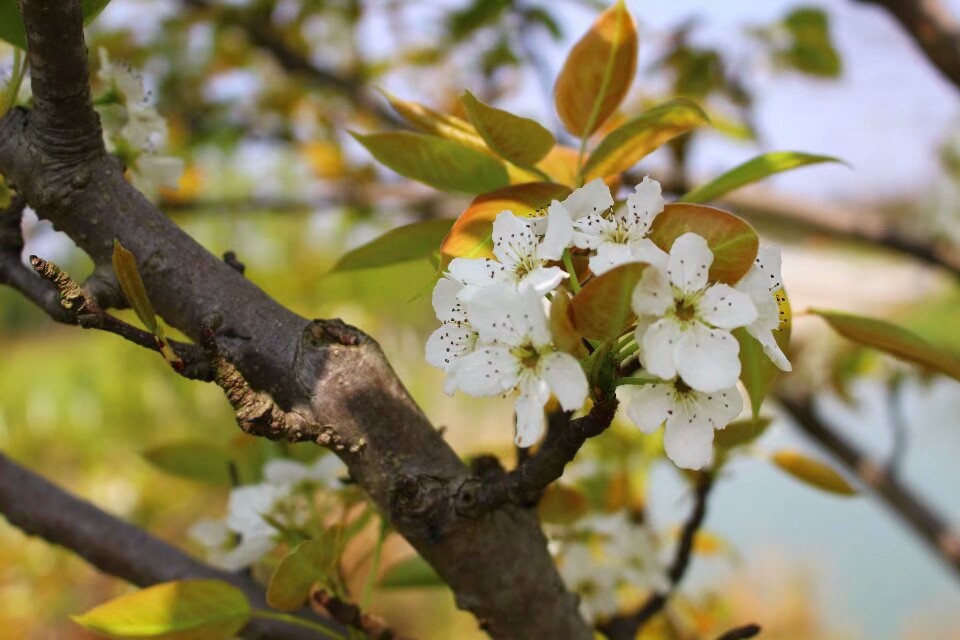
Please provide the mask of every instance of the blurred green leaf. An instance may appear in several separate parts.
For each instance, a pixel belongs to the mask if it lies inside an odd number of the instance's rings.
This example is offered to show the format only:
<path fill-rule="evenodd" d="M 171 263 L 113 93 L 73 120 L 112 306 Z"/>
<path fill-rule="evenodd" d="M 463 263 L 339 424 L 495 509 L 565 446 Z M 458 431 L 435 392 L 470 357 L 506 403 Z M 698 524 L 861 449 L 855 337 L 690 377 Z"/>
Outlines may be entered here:
<path fill-rule="evenodd" d="M 715 431 L 714 442 L 717 447 L 727 450 L 752 443 L 765 433 L 772 421 L 770 418 L 760 417 L 736 420 L 722 429 Z"/>
<path fill-rule="evenodd" d="M 491 191 L 508 184 L 509 180 L 505 166 L 499 161 L 479 151 L 458 142 L 410 132 L 393 132 L 366 134 L 350 133 L 359 142 L 381 163 L 405 177 L 422 182 L 439 190 L 477 194 Z"/>
<path fill-rule="evenodd" d="M 843 336 L 860 344 L 876 349 L 900 359 L 908 361 L 960 380 L 960 359 L 939 347 L 932 345 L 919 336 L 903 328 L 885 321 L 841 312 L 811 309 L 812 313 L 825 319 L 832 328 Z"/>
<path fill-rule="evenodd" d="M 835 471 L 825 464 L 796 451 L 782 450 L 773 454 L 772 459 L 775 465 L 795 478 L 810 486 L 839 495 L 848 496 L 857 495 L 857 490 Z"/>
<path fill-rule="evenodd" d="M 441 243 L 456 220 L 450 219 L 437 219 L 413 223 L 393 229 L 381 236 L 343 255 L 330 272 L 338 272 L 380 267 L 417 259 L 428 258 L 439 249 Z"/>
<path fill-rule="evenodd" d="M 551 133 L 537 122 L 485 104 L 480 101 L 467 90 L 460 99 L 470 121 L 489 147 L 503 158 L 522 167 L 532 166 L 544 158 L 557 142 Z"/>
<path fill-rule="evenodd" d="M 159 469 L 172 475 L 192 480 L 216 485 L 231 486 L 231 465 L 234 461 L 230 451 L 225 447 L 211 442 L 196 440 L 183 441 L 159 445 L 144 450 L 141 454 L 146 460 Z"/>
<path fill-rule="evenodd" d="M 480 29 L 497 21 L 504 12 L 510 5 L 509 0 L 475 0 L 463 8 L 452 12 L 447 19 L 447 29 L 452 41 L 458 42 L 468 37 Z"/>
<path fill-rule="evenodd" d="M 382 588 L 392 589 L 413 588 L 429 588 L 446 587 L 446 584 L 428 563 L 419 556 L 413 556 L 394 565 L 385 573 L 377 585 Z"/>
<path fill-rule="evenodd" d="M 644 157 L 671 139 L 710 121 L 697 104 L 685 99 L 676 99 L 656 107 L 616 128 L 606 136 L 589 157 L 583 168 L 584 180 L 589 181 L 598 177 L 606 177 L 618 174 L 631 168 Z"/>
<path fill-rule="evenodd" d="M 73 621 L 89 630 L 116 638 L 151 638 L 167 640 L 230 640 L 247 622 L 251 613 L 247 597 L 237 588 L 220 580 L 183 580 L 160 584 L 115 599 L 78 616 L 72 616 Z"/>
<path fill-rule="evenodd" d="M 792 11 L 783 21 L 783 25 L 790 35 L 792 40 L 791 46 L 778 54 L 778 58 L 785 63 L 806 74 L 822 77 L 833 78 L 838 77 L 842 69 L 841 59 L 833 44 L 830 34 L 828 16 L 822 9 L 811 7 L 801 7 Z"/>
<path fill-rule="evenodd" d="M 325 537 L 306 541 L 299 544 L 282 559 L 273 573 L 267 590 L 266 599 L 269 606 L 282 611 L 293 611 L 303 606 L 310 594 L 311 589 L 315 583 L 320 583 L 329 588 L 329 577 L 335 572 L 338 559 L 338 547 Z"/>
<path fill-rule="evenodd" d="M 812 164 L 831 162 L 846 164 L 841 160 L 833 157 L 795 152 L 770 152 L 752 159 L 726 172 L 689 192 L 680 198 L 680 202 L 702 203 L 713 200 L 725 194 L 774 174 Z"/>

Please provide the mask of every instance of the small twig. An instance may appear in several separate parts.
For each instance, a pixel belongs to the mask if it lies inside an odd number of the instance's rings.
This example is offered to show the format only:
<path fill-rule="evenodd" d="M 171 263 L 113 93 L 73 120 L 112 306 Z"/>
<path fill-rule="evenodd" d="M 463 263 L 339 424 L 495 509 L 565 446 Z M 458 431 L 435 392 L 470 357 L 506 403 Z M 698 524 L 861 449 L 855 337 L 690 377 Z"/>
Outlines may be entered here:
<path fill-rule="evenodd" d="M 683 527 L 673 560 L 667 571 L 670 588 L 668 592 L 654 592 L 635 612 L 614 617 L 599 627 L 600 631 L 607 635 L 610 640 L 632 640 L 643 625 L 661 611 L 667 603 L 671 594 L 680 584 L 689 566 L 696 536 L 706 516 L 707 500 L 715 479 L 710 472 L 699 472 L 696 478 L 694 508 Z"/>
<path fill-rule="evenodd" d="M 321 606 L 325 611 L 329 613 L 331 618 L 344 625 L 360 631 L 372 640 L 402 640 L 381 618 L 365 613 L 355 604 L 339 599 L 328 592 L 320 590 L 314 593 L 312 597 L 315 603 Z"/>
<path fill-rule="evenodd" d="M 750 624 L 732 629 L 718 636 L 716 640 L 744 640 L 755 637 L 760 634 L 761 630 L 760 626 L 756 624 Z"/>

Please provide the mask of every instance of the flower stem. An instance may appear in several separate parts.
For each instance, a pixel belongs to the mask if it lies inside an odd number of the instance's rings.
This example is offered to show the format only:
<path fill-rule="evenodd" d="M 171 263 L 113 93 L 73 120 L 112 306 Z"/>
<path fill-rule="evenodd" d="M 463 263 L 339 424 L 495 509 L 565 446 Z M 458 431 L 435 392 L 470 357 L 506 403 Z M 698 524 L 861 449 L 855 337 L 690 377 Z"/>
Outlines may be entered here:
<path fill-rule="evenodd" d="M 661 382 L 659 378 L 651 376 L 645 376 L 643 377 L 623 377 L 616 379 L 615 384 L 616 386 L 629 385 L 635 385 L 639 386 Z"/>
<path fill-rule="evenodd" d="M 318 633 L 322 636 L 334 640 L 347 640 L 346 636 L 320 625 L 292 615 L 276 612 L 255 609 L 250 612 L 251 617 L 275 620 L 297 626 L 308 628 Z"/>
<path fill-rule="evenodd" d="M 572 260 L 572 256 L 569 249 L 565 249 L 563 255 L 563 263 L 566 270 L 570 276 L 570 283 L 574 294 L 578 293 L 581 288 Z"/>

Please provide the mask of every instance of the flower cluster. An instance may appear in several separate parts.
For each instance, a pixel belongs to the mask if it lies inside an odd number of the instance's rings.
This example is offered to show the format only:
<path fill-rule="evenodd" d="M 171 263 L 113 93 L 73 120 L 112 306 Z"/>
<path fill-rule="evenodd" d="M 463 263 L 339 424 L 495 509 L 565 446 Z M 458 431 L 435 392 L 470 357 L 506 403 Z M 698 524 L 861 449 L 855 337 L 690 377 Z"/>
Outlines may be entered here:
<path fill-rule="evenodd" d="M 759 342 L 767 356 L 783 371 L 791 366 L 774 338 L 781 323 L 780 255 L 775 247 L 761 247 L 754 265 L 738 283 L 711 282 L 710 269 L 715 258 L 705 238 L 692 231 L 675 238 L 667 253 L 648 236 L 664 205 L 659 183 L 646 177 L 618 207 L 604 181 L 597 179 L 579 188 L 563 201 L 553 201 L 541 217 L 520 217 L 508 210 L 497 214 L 492 227 L 493 258 L 453 258 L 433 292 L 433 306 L 442 325 L 428 338 L 425 359 L 446 372 L 445 391 L 451 395 L 459 390 L 474 396 L 493 396 L 519 391 L 516 402 L 516 444 L 524 448 L 535 444 L 545 430 L 544 407 L 553 394 L 565 411 L 582 410 L 594 385 L 595 360 L 580 360 L 558 347 L 548 321 L 551 302 L 560 288 L 579 289 L 572 256 L 586 257 L 590 277 L 597 277 L 630 262 L 647 264 L 630 300 L 636 319 L 635 327 L 613 345 L 591 343 L 590 351 L 611 350 L 618 366 L 635 353 L 647 378 L 624 377 L 622 393 L 629 402 L 627 414 L 644 432 L 653 432 L 665 423 L 664 446 L 667 454 L 678 466 L 696 469 L 712 463 L 713 430 L 723 428 L 740 413 L 744 404 L 736 383 L 741 373 L 738 342 L 731 332 L 740 327 Z"/>
<path fill-rule="evenodd" d="M 224 569 L 234 571 L 250 566 L 272 551 L 283 540 L 286 533 L 306 530 L 321 520 L 316 495 L 318 490 L 325 490 L 327 494 L 342 487 L 338 478 L 346 473 L 341 461 L 330 453 L 310 465 L 286 459 L 271 460 L 263 467 L 263 482 L 234 488 L 230 494 L 226 516 L 223 520 L 201 519 L 190 528 L 190 536 L 206 549 L 208 561 Z"/>

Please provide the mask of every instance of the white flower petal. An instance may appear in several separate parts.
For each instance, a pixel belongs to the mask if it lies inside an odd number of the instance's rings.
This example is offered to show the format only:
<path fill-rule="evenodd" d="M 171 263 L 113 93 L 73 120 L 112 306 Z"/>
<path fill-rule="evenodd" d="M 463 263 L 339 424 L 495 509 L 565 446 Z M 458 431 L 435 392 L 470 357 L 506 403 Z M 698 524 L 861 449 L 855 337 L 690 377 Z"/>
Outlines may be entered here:
<path fill-rule="evenodd" d="M 478 333 L 481 340 L 485 342 L 516 346 L 520 345 L 529 333 L 529 303 L 525 303 L 525 297 L 514 287 L 501 283 L 478 289 L 465 303 L 466 313 L 470 324 Z"/>
<path fill-rule="evenodd" d="M 263 475 L 266 482 L 276 485 L 295 485 L 309 478 L 310 474 L 309 468 L 305 465 L 297 461 L 286 459 L 275 459 L 269 461 L 263 468 Z"/>
<path fill-rule="evenodd" d="M 692 392 L 687 393 L 697 405 L 697 412 L 701 412 L 708 418 L 715 429 L 722 429 L 739 415 L 743 409 L 743 399 L 737 387 L 727 389 L 712 393 Z"/>
<path fill-rule="evenodd" d="M 792 366 L 776 341 L 775 336 L 771 331 L 755 331 L 752 326 L 747 328 L 748 332 L 759 341 L 765 354 L 780 370 L 787 372 L 792 371 Z"/>
<path fill-rule="evenodd" d="M 458 296 L 461 300 L 465 300 L 473 295 L 478 289 L 494 284 L 511 282 L 513 278 L 513 273 L 500 263 L 494 260 L 480 258 L 476 259 L 456 258 L 450 262 L 448 268 L 449 274 L 467 286 L 459 292 Z"/>
<path fill-rule="evenodd" d="M 447 371 L 457 359 L 472 352 L 477 344 L 478 336 L 476 331 L 468 324 L 459 325 L 451 323 L 444 323 L 431 334 L 426 345 L 426 361 L 433 366 Z"/>
<path fill-rule="evenodd" d="M 628 400 L 627 415 L 643 432 L 649 434 L 655 432 L 673 412 L 675 401 L 675 388 L 673 382 L 666 382 L 640 386 L 627 385 L 621 388 L 621 392 Z"/>
<path fill-rule="evenodd" d="M 738 356 L 740 346 L 729 332 L 719 329 L 712 329 L 698 322 L 693 322 L 683 331 L 675 344 L 674 353 L 674 360 L 677 372 L 686 384 L 699 391 L 710 392 L 726 389 L 735 385 L 742 369 Z"/>
<path fill-rule="evenodd" d="M 540 379 L 530 378 L 529 380 L 525 380 L 521 387 L 521 392 L 515 403 L 516 421 L 516 433 L 515 442 L 518 447 L 526 448 L 531 446 L 539 440 L 545 430 L 545 420 L 544 407 L 550 396 L 550 391 L 546 382 Z"/>
<path fill-rule="evenodd" d="M 632 309 L 639 316 L 663 316 L 669 308 L 675 304 L 673 291 L 665 273 L 653 264 L 645 269 L 632 295 Z"/>
<path fill-rule="evenodd" d="M 517 385 L 522 364 L 510 352 L 506 347 L 482 347 L 457 361 L 453 369 L 459 389 L 472 396 L 496 396 L 511 390 Z"/>
<path fill-rule="evenodd" d="M 649 326 L 638 343 L 641 347 L 638 356 L 647 372 L 666 380 L 674 378 L 677 373 L 674 354 L 676 346 L 682 335 L 681 328 L 673 318 L 663 318 Z"/>
<path fill-rule="evenodd" d="M 686 293 L 698 292 L 706 286 L 708 279 L 709 268 L 713 261 L 713 255 L 703 237 L 688 231 L 676 239 L 671 247 L 668 263 L 668 271 L 672 284 Z"/>
<path fill-rule="evenodd" d="M 531 257 L 536 255 L 537 245 L 537 238 L 532 228 L 533 226 L 529 219 L 520 218 L 509 211 L 502 211 L 495 219 L 493 225 L 493 253 L 504 266 L 510 267 L 526 261 Z"/>
<path fill-rule="evenodd" d="M 432 296 L 432 303 L 437 319 L 443 322 L 456 322 L 465 320 L 465 315 L 462 303 L 457 297 L 463 287 L 461 283 L 449 277 L 445 276 L 438 281 L 434 288 Z"/>
<path fill-rule="evenodd" d="M 537 257 L 543 261 L 551 261 L 560 260 L 564 251 L 571 243 L 573 231 L 573 223 L 569 215 L 558 201 L 553 201 L 548 209 L 546 232 L 536 251 Z"/>
<path fill-rule="evenodd" d="M 194 523 L 188 530 L 188 535 L 190 538 L 209 550 L 214 550 L 224 548 L 230 541 L 230 533 L 224 521 L 207 518 L 204 518 Z"/>
<path fill-rule="evenodd" d="M 550 389 L 557 398 L 565 411 L 573 411 L 581 408 L 586 400 L 589 391 L 587 379 L 578 361 L 571 355 L 561 352 L 554 352 L 542 357 L 539 367 L 540 376 L 548 384 Z"/>
<path fill-rule="evenodd" d="M 530 271 L 519 281 L 518 286 L 521 291 L 530 290 L 541 296 L 555 289 L 568 275 L 564 270 L 558 267 L 539 267 Z"/>
<path fill-rule="evenodd" d="M 679 402 L 675 412 L 667 421 L 664 434 L 664 446 L 667 456 L 679 467 L 689 469 L 700 469 L 710 464 L 713 458 L 713 449 L 714 429 L 708 417 L 698 410 L 696 404 Z"/>
<path fill-rule="evenodd" d="M 769 291 L 773 292 L 783 287 L 782 283 L 781 268 L 781 253 L 778 247 L 770 245 L 764 245 L 759 248 L 756 263 L 766 275 L 766 286 Z"/>
<path fill-rule="evenodd" d="M 615 231 L 615 225 L 610 221 L 596 214 L 592 214 L 576 219 L 573 223 L 574 229 L 572 241 L 576 247 L 584 249 L 595 249 L 603 243 L 606 236 Z"/>
<path fill-rule="evenodd" d="M 228 528 L 246 538 L 272 535 L 274 528 L 264 520 L 262 516 L 271 513 L 279 500 L 286 496 L 288 492 L 286 488 L 264 483 L 255 485 L 242 486 L 232 490 L 228 500 L 227 516 L 225 521 Z"/>
<path fill-rule="evenodd" d="M 606 184 L 600 177 L 575 190 L 562 203 L 571 218 L 575 220 L 590 214 L 600 214 L 613 206 L 614 202 L 609 189 Z"/>
<path fill-rule="evenodd" d="M 636 261 L 632 255 L 630 247 L 624 244 L 605 242 L 597 247 L 596 254 L 590 257 L 588 265 L 591 271 L 596 275 L 601 275 L 614 268 L 621 265 Z"/>
<path fill-rule="evenodd" d="M 647 263 L 665 272 L 667 268 L 669 258 L 668 254 L 658 247 L 653 241 L 648 238 L 642 238 L 638 240 L 632 240 L 629 245 L 633 261 Z"/>
<path fill-rule="evenodd" d="M 216 566 L 229 571 L 239 571 L 255 563 L 272 550 L 278 544 L 270 537 L 262 536 L 243 537 L 237 546 L 225 552 L 214 554 L 209 557 L 209 561 Z"/>
<path fill-rule="evenodd" d="M 660 184 L 646 176 L 635 188 L 635 193 L 628 195 L 626 211 L 622 215 L 640 232 L 644 235 L 648 231 L 657 215 L 663 210 L 664 202 L 662 197 Z"/>
<path fill-rule="evenodd" d="M 701 299 L 696 303 L 696 315 L 714 327 L 729 329 L 749 325 L 757 319 L 757 311 L 749 295 L 735 289 L 725 284 L 717 284 L 708 288 Z"/>

